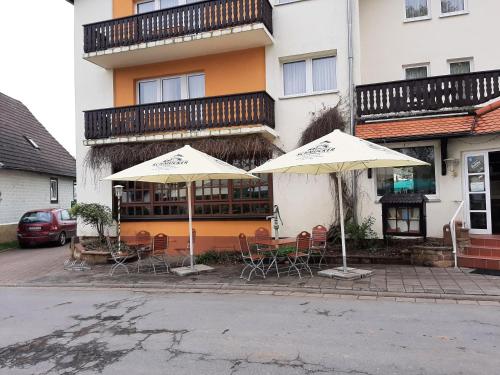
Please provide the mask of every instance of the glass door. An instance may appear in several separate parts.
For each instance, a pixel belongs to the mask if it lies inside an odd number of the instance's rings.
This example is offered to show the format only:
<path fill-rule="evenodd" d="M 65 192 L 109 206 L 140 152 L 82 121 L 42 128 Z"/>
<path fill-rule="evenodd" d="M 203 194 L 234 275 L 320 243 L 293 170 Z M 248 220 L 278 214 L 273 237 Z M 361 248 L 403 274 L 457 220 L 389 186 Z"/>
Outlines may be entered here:
<path fill-rule="evenodd" d="M 478 152 L 465 154 L 465 161 L 464 165 L 465 169 L 466 201 L 470 231 L 473 234 L 491 234 L 491 211 L 490 188 L 489 167 L 488 152 Z"/>

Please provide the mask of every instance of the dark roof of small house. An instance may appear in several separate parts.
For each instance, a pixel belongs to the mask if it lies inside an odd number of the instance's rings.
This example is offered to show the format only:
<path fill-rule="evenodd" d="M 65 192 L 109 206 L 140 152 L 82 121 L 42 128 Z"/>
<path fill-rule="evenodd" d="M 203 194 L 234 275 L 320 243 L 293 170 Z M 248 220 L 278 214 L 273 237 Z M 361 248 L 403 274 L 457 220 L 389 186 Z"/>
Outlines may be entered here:
<path fill-rule="evenodd" d="M 419 204 L 429 199 L 423 194 L 419 193 L 411 193 L 405 194 L 399 193 L 401 194 L 387 194 L 380 198 L 380 203 L 393 204 Z"/>
<path fill-rule="evenodd" d="M 26 106 L 19 101 L 4 94 L 0 93 L 0 168 L 37 172 L 54 175 L 76 177 L 76 160 L 47 130 L 34 116 Z M 33 145 L 30 140 L 34 141 Z"/>

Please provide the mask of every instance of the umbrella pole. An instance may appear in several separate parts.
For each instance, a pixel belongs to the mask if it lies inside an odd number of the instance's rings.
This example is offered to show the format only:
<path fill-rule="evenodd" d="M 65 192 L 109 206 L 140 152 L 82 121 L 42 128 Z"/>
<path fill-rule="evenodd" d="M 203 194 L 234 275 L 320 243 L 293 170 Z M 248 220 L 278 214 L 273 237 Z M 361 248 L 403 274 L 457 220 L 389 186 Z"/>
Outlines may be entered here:
<path fill-rule="evenodd" d="M 193 183 L 189 182 L 187 183 L 188 187 L 188 203 L 189 225 L 189 233 L 190 255 L 190 261 L 191 269 L 194 269 L 194 256 L 193 241 L 192 220 L 192 201 L 191 197 L 192 193 L 192 184 Z"/>
<path fill-rule="evenodd" d="M 344 218 L 343 199 L 342 188 L 342 184 L 341 173 L 337 171 L 338 189 L 338 194 L 339 204 L 340 216 L 339 221 L 340 219 L 341 235 L 342 246 L 343 268 L 343 273 L 347 272 L 346 246 L 345 239 Z"/>

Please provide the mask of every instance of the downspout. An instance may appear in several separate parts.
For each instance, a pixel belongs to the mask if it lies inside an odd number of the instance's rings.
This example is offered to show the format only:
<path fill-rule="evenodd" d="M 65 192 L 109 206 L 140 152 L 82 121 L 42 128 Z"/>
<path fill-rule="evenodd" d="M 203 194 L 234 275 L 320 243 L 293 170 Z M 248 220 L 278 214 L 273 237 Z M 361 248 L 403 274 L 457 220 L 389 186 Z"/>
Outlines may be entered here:
<path fill-rule="evenodd" d="M 347 10 L 347 18 L 348 28 L 347 32 L 348 36 L 348 71 L 349 79 L 348 77 L 349 91 L 348 95 L 349 101 L 349 111 L 350 115 L 349 122 L 350 126 L 349 133 L 354 136 L 355 122 L 355 111 L 354 88 L 354 56 L 353 33 L 353 0 L 346 0 Z M 351 187 L 353 207 L 353 221 L 357 224 L 357 194 L 356 187 L 357 185 L 356 172 L 352 172 L 352 183 Z"/>

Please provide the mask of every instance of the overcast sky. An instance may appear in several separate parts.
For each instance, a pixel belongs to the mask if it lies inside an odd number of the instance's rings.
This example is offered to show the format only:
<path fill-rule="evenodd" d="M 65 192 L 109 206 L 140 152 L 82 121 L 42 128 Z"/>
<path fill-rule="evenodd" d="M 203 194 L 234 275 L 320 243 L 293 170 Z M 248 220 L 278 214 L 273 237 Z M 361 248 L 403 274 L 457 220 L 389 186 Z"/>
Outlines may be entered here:
<path fill-rule="evenodd" d="M 0 0 L 2 7 L 0 11 L 0 86 L 1 92 L 23 102 L 56 139 L 73 155 L 75 155 L 74 104 L 74 80 L 73 6 L 64 0 L 24 0 L 6 1 Z"/>

